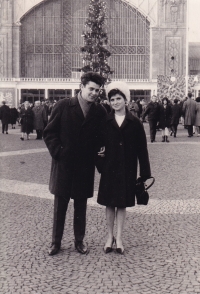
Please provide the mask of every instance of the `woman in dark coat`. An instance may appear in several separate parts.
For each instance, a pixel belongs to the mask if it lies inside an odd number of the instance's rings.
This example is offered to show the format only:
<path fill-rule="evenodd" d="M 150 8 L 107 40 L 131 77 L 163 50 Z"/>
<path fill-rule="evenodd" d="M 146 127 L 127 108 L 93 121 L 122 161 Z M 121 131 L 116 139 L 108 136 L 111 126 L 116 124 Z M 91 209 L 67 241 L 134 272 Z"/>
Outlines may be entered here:
<path fill-rule="evenodd" d="M 18 117 L 19 115 L 19 114 L 16 108 L 14 107 L 10 109 L 10 122 L 12 126 L 12 129 L 15 129 L 15 125 Z"/>
<path fill-rule="evenodd" d="M 162 142 L 169 142 L 168 138 L 169 134 L 169 129 L 171 124 L 171 120 L 172 112 L 171 107 L 169 101 L 167 97 L 164 97 L 162 100 L 162 105 L 160 105 L 160 111 L 159 126 L 162 130 Z"/>
<path fill-rule="evenodd" d="M 179 122 L 182 112 L 182 110 L 179 104 L 178 103 L 178 99 L 174 99 L 174 106 L 173 104 L 172 109 L 171 126 L 171 130 L 172 130 L 170 134 L 172 137 L 173 133 L 175 138 L 176 137 L 177 131 L 177 129 Z"/>
<path fill-rule="evenodd" d="M 101 141 L 100 145 L 102 146 L 99 153 L 99 158 L 102 164 L 101 175 L 97 202 L 102 205 L 106 206 L 106 213 L 108 233 L 108 237 L 103 251 L 106 253 L 111 252 L 113 243 L 115 243 L 115 239 L 113 236 L 113 231 L 115 216 L 115 209 L 116 207 L 117 230 L 116 242 L 117 252 L 123 254 L 124 250 L 122 242 L 122 235 L 126 212 L 126 207 L 130 207 L 135 205 L 135 187 L 137 175 L 137 165 L 139 159 L 140 169 L 140 175 L 144 181 L 151 176 L 150 166 L 147 147 L 146 137 L 143 126 L 139 119 L 130 113 L 126 107 L 126 103 L 130 101 L 130 93 L 127 84 L 122 82 L 113 82 L 107 86 L 107 93 L 112 109 L 112 113 L 108 114 L 102 125 L 100 135 Z"/>
<path fill-rule="evenodd" d="M 21 133 L 22 131 L 21 138 L 19 139 L 24 140 L 24 136 L 26 132 L 27 135 L 27 140 L 29 140 L 29 134 L 33 132 L 33 123 L 34 115 L 32 110 L 29 105 L 29 102 L 27 101 L 24 102 L 24 107 L 20 109 L 21 126 Z"/>

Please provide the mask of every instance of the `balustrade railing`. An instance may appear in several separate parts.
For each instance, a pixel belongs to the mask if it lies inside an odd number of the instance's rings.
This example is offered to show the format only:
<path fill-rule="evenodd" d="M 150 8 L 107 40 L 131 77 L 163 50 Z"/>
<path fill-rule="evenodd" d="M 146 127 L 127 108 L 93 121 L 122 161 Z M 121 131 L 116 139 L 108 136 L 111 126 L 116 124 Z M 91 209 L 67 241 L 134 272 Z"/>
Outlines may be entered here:
<path fill-rule="evenodd" d="M 47 82 L 52 82 L 67 83 L 65 82 L 71 83 L 76 82 L 80 82 L 80 78 L 0 78 L 0 82 L 41 82 L 43 83 Z M 150 80 L 148 79 L 112 79 L 112 81 L 116 81 L 133 82 L 150 82 Z"/>

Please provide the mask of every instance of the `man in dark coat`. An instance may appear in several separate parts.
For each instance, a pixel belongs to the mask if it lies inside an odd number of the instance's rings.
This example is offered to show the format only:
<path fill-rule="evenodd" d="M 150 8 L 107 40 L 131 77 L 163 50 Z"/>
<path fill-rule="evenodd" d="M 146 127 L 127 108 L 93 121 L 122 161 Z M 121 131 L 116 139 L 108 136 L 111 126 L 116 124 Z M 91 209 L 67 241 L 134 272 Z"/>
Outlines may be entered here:
<path fill-rule="evenodd" d="M 182 111 L 182 109 L 178 103 L 178 99 L 174 99 L 174 105 L 172 105 L 172 109 L 171 126 L 171 130 L 172 130 L 170 135 L 172 136 L 174 133 L 174 137 L 176 137 L 177 131 L 177 129 L 181 115 Z"/>
<path fill-rule="evenodd" d="M 8 133 L 8 125 L 10 121 L 10 108 L 6 105 L 6 101 L 2 101 L 2 105 L 3 104 L 0 108 L 0 118 L 2 122 L 2 131 L 3 135 L 5 131 L 7 135 Z"/>
<path fill-rule="evenodd" d="M 47 116 L 44 107 L 42 106 L 40 101 L 35 101 L 35 105 L 32 110 L 33 110 L 34 118 L 33 122 L 34 126 L 34 128 L 36 131 L 37 136 L 36 138 L 37 140 L 41 140 L 42 138 L 44 127 L 45 126 L 47 125 Z"/>
<path fill-rule="evenodd" d="M 60 100 L 53 108 L 49 122 L 44 131 L 43 137 L 46 144 L 52 157 L 52 163 L 50 179 L 50 192 L 55 195 L 54 206 L 54 219 L 53 228 L 52 245 L 49 251 L 49 255 L 57 254 L 60 250 L 62 237 L 64 229 L 65 218 L 68 205 L 70 198 L 74 200 L 74 225 L 75 247 L 80 253 L 84 254 L 88 252 L 87 246 L 83 241 L 85 233 L 86 221 L 86 214 L 87 198 L 93 197 L 95 162 L 98 130 L 102 120 L 106 114 L 106 110 L 99 104 L 95 103 L 99 90 L 105 80 L 98 73 L 87 72 L 81 78 L 81 90 L 75 98 Z"/>
<path fill-rule="evenodd" d="M 145 111 L 142 117 L 143 121 L 144 121 L 146 116 L 148 115 L 148 119 L 150 130 L 150 136 L 152 144 L 154 141 L 155 143 L 156 131 L 156 127 L 159 120 L 160 111 L 160 107 L 158 102 L 156 102 L 157 98 L 154 94 L 151 99 L 151 100 L 147 106 Z"/>
<path fill-rule="evenodd" d="M 184 102 L 182 110 L 184 117 L 184 125 L 187 126 L 188 132 L 188 137 L 192 137 L 193 135 L 193 127 L 195 122 L 196 112 L 196 100 L 195 102 L 192 98 L 192 93 L 188 93 L 188 99 Z"/>

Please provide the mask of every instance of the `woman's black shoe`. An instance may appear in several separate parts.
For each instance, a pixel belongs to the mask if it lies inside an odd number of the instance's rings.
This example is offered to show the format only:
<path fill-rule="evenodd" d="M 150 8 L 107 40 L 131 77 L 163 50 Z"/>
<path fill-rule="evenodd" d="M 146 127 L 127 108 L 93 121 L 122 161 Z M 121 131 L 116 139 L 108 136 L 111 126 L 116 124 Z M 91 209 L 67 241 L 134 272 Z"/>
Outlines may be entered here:
<path fill-rule="evenodd" d="M 123 249 L 119 247 L 118 248 L 116 243 L 116 248 L 117 246 L 116 251 L 116 252 L 122 255 L 124 254 L 124 247 Z"/>
<path fill-rule="evenodd" d="M 114 236 L 112 242 L 111 247 L 105 247 L 103 248 L 104 252 L 105 254 L 106 252 L 106 254 L 111 252 L 112 251 L 112 247 L 115 242 L 115 239 Z"/>
<path fill-rule="evenodd" d="M 124 249 L 120 248 L 116 248 L 116 252 L 122 255 L 124 254 Z"/>
<path fill-rule="evenodd" d="M 20 137 L 21 140 L 24 140 L 24 138 Z"/>

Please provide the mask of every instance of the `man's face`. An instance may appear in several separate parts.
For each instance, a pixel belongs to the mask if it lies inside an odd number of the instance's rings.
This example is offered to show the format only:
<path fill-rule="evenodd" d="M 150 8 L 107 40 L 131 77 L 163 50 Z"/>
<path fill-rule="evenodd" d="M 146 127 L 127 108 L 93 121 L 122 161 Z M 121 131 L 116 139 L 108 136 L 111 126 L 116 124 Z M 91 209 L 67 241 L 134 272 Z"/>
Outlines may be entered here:
<path fill-rule="evenodd" d="M 26 108 L 30 106 L 29 102 L 27 100 L 26 102 L 25 100 L 24 105 Z"/>
<path fill-rule="evenodd" d="M 38 106 L 36 107 L 40 106 L 40 102 L 38 101 L 36 101 L 35 104 L 35 106 Z"/>
<path fill-rule="evenodd" d="M 151 100 L 153 100 L 151 101 L 155 103 L 157 99 L 157 97 L 156 96 L 152 96 Z"/>
<path fill-rule="evenodd" d="M 85 85 L 85 86 L 81 84 L 81 94 L 82 98 L 89 102 L 95 102 L 95 101 L 97 98 L 99 91 L 100 87 L 101 86 L 91 81 L 90 82 Z"/>

